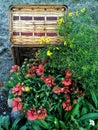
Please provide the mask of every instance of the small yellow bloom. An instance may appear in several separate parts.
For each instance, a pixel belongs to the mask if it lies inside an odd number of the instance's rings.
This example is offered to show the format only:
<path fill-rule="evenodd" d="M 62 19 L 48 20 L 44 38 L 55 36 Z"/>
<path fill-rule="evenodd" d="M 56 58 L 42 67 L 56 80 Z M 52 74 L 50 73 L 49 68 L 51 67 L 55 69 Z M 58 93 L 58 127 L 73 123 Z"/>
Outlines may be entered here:
<path fill-rule="evenodd" d="M 72 65 L 68 64 L 69 67 Z"/>
<path fill-rule="evenodd" d="M 75 14 L 76 14 L 77 17 L 78 15 L 78 9 Z"/>
<path fill-rule="evenodd" d="M 56 50 L 59 50 L 58 46 L 57 48 L 56 46 Z"/>
<path fill-rule="evenodd" d="M 60 26 L 64 21 L 64 19 L 63 18 L 59 18 L 57 21 L 58 25 Z"/>
<path fill-rule="evenodd" d="M 65 52 L 62 52 L 63 55 L 65 55 Z"/>
<path fill-rule="evenodd" d="M 77 100 L 75 98 L 73 101 L 73 104 L 77 104 Z"/>
<path fill-rule="evenodd" d="M 75 47 L 74 46 L 71 42 L 70 47 L 71 48 Z"/>
<path fill-rule="evenodd" d="M 29 87 L 25 87 L 24 90 L 25 92 L 29 92 L 30 90 L 30 88 Z"/>
<path fill-rule="evenodd" d="M 47 44 L 50 43 L 50 38 L 47 37 L 45 40 Z"/>
<path fill-rule="evenodd" d="M 68 17 L 72 17 L 73 13 L 71 11 L 68 15 Z"/>
<path fill-rule="evenodd" d="M 52 54 L 52 53 L 49 49 L 47 52 L 47 56 L 51 56 Z"/>
<path fill-rule="evenodd" d="M 87 10 L 84 8 L 83 8 L 79 11 L 82 13 L 83 13 Z"/>
<path fill-rule="evenodd" d="M 17 71 L 16 75 L 18 76 L 19 74 Z"/>
<path fill-rule="evenodd" d="M 40 40 L 40 44 L 43 44 L 45 42 L 45 38 L 43 37 L 41 37 Z"/>
<path fill-rule="evenodd" d="M 65 42 L 64 40 L 64 46 L 68 45 L 67 44 L 66 40 Z"/>

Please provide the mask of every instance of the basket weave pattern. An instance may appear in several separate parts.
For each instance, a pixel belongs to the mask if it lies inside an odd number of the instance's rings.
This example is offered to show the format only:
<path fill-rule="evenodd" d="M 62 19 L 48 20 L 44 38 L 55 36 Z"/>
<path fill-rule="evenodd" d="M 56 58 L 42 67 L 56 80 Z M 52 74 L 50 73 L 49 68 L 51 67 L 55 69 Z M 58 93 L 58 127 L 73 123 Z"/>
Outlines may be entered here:
<path fill-rule="evenodd" d="M 67 8 L 66 6 L 62 5 L 28 5 L 14 5 L 16 6 L 11 6 L 10 11 L 10 33 L 11 37 L 10 37 L 12 44 L 39 44 L 40 38 L 43 37 L 47 38 L 47 37 L 51 39 L 51 43 L 54 44 L 59 42 L 59 40 L 57 36 L 57 21 L 59 17 L 63 16 Z"/>

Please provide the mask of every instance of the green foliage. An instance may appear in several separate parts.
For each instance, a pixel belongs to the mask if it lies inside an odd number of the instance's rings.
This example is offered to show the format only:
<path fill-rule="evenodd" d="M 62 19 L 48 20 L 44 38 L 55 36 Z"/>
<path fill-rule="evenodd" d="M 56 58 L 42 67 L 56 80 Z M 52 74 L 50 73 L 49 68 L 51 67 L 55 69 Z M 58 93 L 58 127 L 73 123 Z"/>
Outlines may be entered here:
<path fill-rule="evenodd" d="M 35 59 L 25 60 L 24 63 L 20 69 L 16 71 L 11 75 L 6 87 L 12 92 L 9 96 L 13 99 L 14 98 L 20 97 L 22 101 L 22 105 L 21 112 L 25 111 L 24 115 L 28 119 L 26 123 L 19 129 L 21 130 L 25 129 L 36 130 L 66 130 L 88 130 L 92 129 L 96 130 L 98 125 L 98 85 L 97 87 L 98 81 L 98 54 L 97 33 L 98 29 L 93 26 L 93 22 L 91 18 L 85 8 L 84 8 L 75 12 L 70 12 L 63 18 L 61 18 L 61 21 L 58 20 L 58 35 L 60 39 L 61 45 L 53 45 L 46 47 L 38 52 Z M 46 109 L 48 116 L 42 120 L 38 119 L 33 120 L 33 119 L 29 120 L 28 115 L 28 111 L 32 108 L 36 108 L 39 113 L 40 106 Z M 62 92 L 53 93 L 53 87 L 58 86 L 64 88 L 69 87 L 67 92 L 61 93 Z M 47 80 L 41 80 L 42 76 L 47 79 L 48 76 L 52 76 L 56 80 L 52 85 L 52 81 L 48 82 L 53 86 L 47 86 Z M 67 82 L 70 78 L 71 82 L 71 85 L 67 85 L 63 86 L 62 82 L 66 77 L 66 70 L 71 76 L 67 77 Z M 12 90 L 18 83 L 22 88 L 22 93 L 18 95 L 16 90 L 15 94 Z M 39 68 L 39 65 L 42 65 L 44 68 L 44 73 L 40 74 L 35 73 L 36 67 Z M 72 109 L 68 110 L 70 106 L 66 109 L 66 103 L 63 110 L 62 105 L 64 101 L 70 102 Z M 18 119 L 12 128 L 16 129 L 15 126 L 18 122 Z M 66 99 L 70 97 L 70 100 Z"/>
<path fill-rule="evenodd" d="M 23 121 L 22 123 L 23 119 L 22 118 L 18 118 L 14 121 L 12 122 L 9 116 L 8 115 L 6 116 L 0 116 L 0 130 L 18 130 L 16 129 L 22 130 L 22 128 L 23 128 L 23 126 L 20 125 L 19 126 L 20 121 L 22 125 L 25 123 Z M 26 127 L 25 125 L 24 128 L 26 128 Z M 26 130 L 26 129 L 23 129 L 23 130 Z"/>
<path fill-rule="evenodd" d="M 69 69 L 73 70 L 74 75 L 73 77 L 75 81 L 80 83 L 81 87 L 85 89 L 85 91 L 89 91 L 89 89 L 92 89 L 96 87 L 98 83 L 97 77 L 98 73 L 98 41 L 97 36 L 98 28 L 93 26 L 94 24 L 90 16 L 86 10 L 84 8 L 84 12 L 82 13 L 81 11 L 71 12 L 69 14 L 63 18 L 64 20 L 61 25 L 62 26 L 58 26 L 58 34 L 60 38 L 62 44 L 57 46 L 50 46 L 43 50 L 45 51 L 40 51 L 39 57 L 44 58 L 49 61 L 51 65 L 51 69 L 52 67 L 57 68 L 62 68 Z M 47 56 L 47 52 L 49 49 L 52 53 L 51 57 Z M 72 16 L 68 16 L 72 14 Z M 97 90 L 98 92 L 98 88 L 96 88 Z M 76 15 L 77 12 L 77 17 Z M 82 8 L 81 10 L 83 10 Z"/>

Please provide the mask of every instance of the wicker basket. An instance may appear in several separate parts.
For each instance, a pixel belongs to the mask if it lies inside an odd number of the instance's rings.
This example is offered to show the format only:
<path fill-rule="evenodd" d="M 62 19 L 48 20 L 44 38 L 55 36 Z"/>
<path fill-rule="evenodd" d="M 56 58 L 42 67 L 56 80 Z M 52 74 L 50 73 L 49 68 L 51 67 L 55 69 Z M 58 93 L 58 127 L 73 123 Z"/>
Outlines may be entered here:
<path fill-rule="evenodd" d="M 46 37 L 50 38 L 50 43 L 55 44 L 56 44 L 60 41 L 59 40 L 57 36 L 57 22 L 58 18 L 64 15 L 67 9 L 67 6 L 65 5 L 56 5 L 50 4 L 52 5 L 16 5 L 10 6 L 9 16 L 10 16 L 9 20 L 10 24 L 10 39 L 12 44 L 17 46 L 18 45 L 25 45 L 25 44 L 29 46 L 30 45 L 38 46 L 40 43 L 40 39 L 41 37 L 48 38 Z"/>

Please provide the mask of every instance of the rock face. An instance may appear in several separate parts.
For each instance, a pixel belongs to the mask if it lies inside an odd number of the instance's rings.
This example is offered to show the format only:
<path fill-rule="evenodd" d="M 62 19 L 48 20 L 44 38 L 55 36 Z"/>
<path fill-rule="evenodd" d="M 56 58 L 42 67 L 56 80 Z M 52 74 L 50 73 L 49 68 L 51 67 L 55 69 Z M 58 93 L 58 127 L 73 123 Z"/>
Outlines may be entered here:
<path fill-rule="evenodd" d="M 5 89 L 0 88 L 0 115 L 1 115 L 5 116 L 10 114 L 11 110 L 12 109 L 8 107 L 7 103 L 7 99 L 8 95 L 7 91 L 3 90 Z"/>

